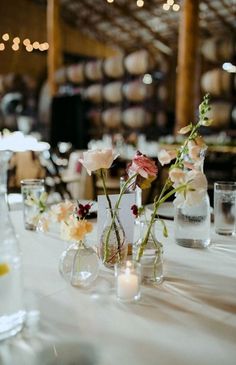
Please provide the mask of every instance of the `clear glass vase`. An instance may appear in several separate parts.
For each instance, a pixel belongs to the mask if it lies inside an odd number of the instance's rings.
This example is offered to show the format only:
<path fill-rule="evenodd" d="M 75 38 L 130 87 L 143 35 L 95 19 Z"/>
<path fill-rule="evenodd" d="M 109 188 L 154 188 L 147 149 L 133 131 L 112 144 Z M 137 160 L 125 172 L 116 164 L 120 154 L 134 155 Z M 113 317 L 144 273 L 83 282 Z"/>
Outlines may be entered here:
<path fill-rule="evenodd" d="M 4 151 L 0 151 L 0 194 L 8 193 L 7 192 L 7 178 L 8 164 L 11 157 L 12 156 L 12 152 L 5 150 Z"/>
<path fill-rule="evenodd" d="M 176 243 L 182 246 L 192 248 L 205 248 L 209 246 L 210 242 L 210 206 L 209 199 L 207 191 L 205 195 L 202 199 L 198 204 L 191 206 L 184 203 L 181 206 L 175 207 L 174 222 L 174 231 L 175 239 Z"/>
<path fill-rule="evenodd" d="M 72 286 L 83 287 L 87 287 L 91 285 L 97 277 L 99 272 L 99 259 L 97 254 L 93 248 L 87 246 L 84 240 L 71 244 L 62 254 L 60 259 L 59 268 L 60 273 L 64 277 L 66 281 L 70 282 Z"/>
<path fill-rule="evenodd" d="M 210 226 L 211 222 L 210 203 L 208 194 L 206 189 L 204 194 L 199 195 L 199 200 L 195 205 L 190 205 L 185 201 L 181 204 L 175 205 L 174 222 L 174 231 L 175 239 L 176 243 L 182 246 L 192 248 L 205 248 L 209 246 L 210 242 Z M 203 148 L 200 154 L 200 158 L 198 163 L 198 167 L 199 171 L 203 173 L 204 157 L 205 159 L 206 148 Z M 191 159 L 186 161 L 191 163 L 193 162 Z"/>
<path fill-rule="evenodd" d="M 23 327 L 25 319 L 25 310 L 23 289 L 22 278 L 21 257 L 16 236 L 12 224 L 8 215 L 8 210 L 6 202 L 5 194 L 0 194 L 0 341 L 14 335 L 20 331 Z"/>
<path fill-rule="evenodd" d="M 115 210 L 115 209 L 106 208 L 106 219 L 102 233 L 99 243 L 99 255 L 103 262 L 106 267 L 113 268 L 116 263 L 120 263 L 125 261 L 127 256 L 128 248 L 128 244 L 127 244 L 124 230 L 119 218 L 119 209 Z"/>
<path fill-rule="evenodd" d="M 156 221 L 154 221 L 149 234 L 147 238 L 148 227 L 150 222 L 148 221 L 140 221 L 138 223 L 140 232 L 138 240 L 134 243 L 133 248 L 133 260 L 139 261 L 141 264 L 141 274 L 142 282 L 148 284 L 160 284 L 163 280 L 163 248 L 162 243 L 157 240 L 156 235 Z M 142 244 L 146 241 L 141 257 L 139 259 L 140 252 L 142 249 Z"/>

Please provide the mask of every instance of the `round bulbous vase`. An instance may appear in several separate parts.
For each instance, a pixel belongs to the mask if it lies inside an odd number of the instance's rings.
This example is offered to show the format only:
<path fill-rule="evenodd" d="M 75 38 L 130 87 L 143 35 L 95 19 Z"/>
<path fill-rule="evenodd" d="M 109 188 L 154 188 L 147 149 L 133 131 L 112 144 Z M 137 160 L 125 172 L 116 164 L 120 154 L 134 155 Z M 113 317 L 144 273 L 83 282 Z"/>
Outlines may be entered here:
<path fill-rule="evenodd" d="M 86 288 L 90 286 L 96 279 L 98 275 L 99 271 L 99 259 L 97 254 L 93 248 L 86 245 L 85 241 L 80 241 L 70 245 L 62 254 L 60 258 L 59 266 L 59 270 L 64 279 L 68 282 L 73 286 Z"/>
<path fill-rule="evenodd" d="M 142 283 L 147 284 L 160 284 L 163 280 L 163 248 L 162 243 L 157 240 L 156 235 L 156 221 L 152 224 L 151 230 L 148 236 L 146 238 L 149 222 L 145 221 L 139 221 L 138 224 L 140 228 L 140 232 L 139 237 L 133 246 L 133 250 L 132 254 L 133 256 L 133 260 L 139 261 L 141 265 L 141 277 Z M 142 247 L 144 241 L 146 241 L 145 245 L 142 250 Z M 139 257 L 140 251 L 142 251 L 141 257 Z"/>

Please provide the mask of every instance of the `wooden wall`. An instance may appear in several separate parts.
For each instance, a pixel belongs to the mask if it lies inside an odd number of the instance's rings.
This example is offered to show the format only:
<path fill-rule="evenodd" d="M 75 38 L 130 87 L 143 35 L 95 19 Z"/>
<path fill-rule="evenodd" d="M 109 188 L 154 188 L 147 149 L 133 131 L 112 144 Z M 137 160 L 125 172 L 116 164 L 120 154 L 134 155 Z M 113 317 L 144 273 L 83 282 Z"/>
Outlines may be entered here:
<path fill-rule="evenodd" d="M 46 28 L 46 7 L 38 5 L 30 0 L 0 0 L 0 37 L 5 33 L 9 33 L 11 37 L 19 36 L 21 39 L 28 38 L 33 41 L 43 42 L 47 41 Z M 7 41 L 5 51 L 0 52 L 0 74 L 4 74 L 12 72 L 17 73 L 26 73 L 40 79 L 46 72 L 46 52 L 35 51 L 28 53 L 25 49 L 25 47 L 21 47 L 19 51 L 13 51 L 11 47 L 11 42 Z M 64 52 L 94 57 L 106 57 L 116 54 L 115 50 L 85 36 L 75 29 L 68 25 L 62 20 L 61 29 L 62 47 Z"/>

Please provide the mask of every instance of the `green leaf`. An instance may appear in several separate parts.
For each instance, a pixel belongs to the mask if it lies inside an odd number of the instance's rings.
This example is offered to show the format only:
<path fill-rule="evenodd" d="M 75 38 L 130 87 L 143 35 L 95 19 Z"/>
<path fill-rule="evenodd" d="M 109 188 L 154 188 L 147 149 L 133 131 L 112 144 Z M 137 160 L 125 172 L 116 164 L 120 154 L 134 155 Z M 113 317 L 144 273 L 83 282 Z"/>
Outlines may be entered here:
<path fill-rule="evenodd" d="M 167 238 L 168 236 L 168 230 L 164 221 L 165 220 L 160 219 L 160 221 L 163 227 L 163 232 L 162 232 L 164 237 Z"/>

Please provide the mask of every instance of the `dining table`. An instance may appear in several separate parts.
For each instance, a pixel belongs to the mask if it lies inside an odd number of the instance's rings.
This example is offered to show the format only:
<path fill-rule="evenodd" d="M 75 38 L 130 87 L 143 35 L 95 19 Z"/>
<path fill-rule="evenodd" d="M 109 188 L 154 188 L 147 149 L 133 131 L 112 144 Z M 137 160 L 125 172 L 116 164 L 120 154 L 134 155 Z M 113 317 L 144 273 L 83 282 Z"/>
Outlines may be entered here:
<path fill-rule="evenodd" d="M 164 249 L 164 281 L 158 285 L 141 285 L 141 298 L 137 302 L 125 303 L 116 299 L 114 270 L 106 268 L 101 263 L 98 277 L 89 288 L 72 287 L 60 274 L 58 269 L 60 256 L 69 243 L 62 240 L 55 231 L 46 233 L 29 231 L 24 228 L 22 210 L 9 212 L 21 248 L 25 305 L 27 314 L 24 329 L 15 336 L 0 343 L 0 365 L 53 365 L 57 364 L 66 365 L 194 365 L 236 365 L 236 236 L 222 236 L 214 233 L 214 226 L 211 227 L 211 245 L 203 250 L 183 247 L 176 244 L 174 238 L 174 221 L 165 220 L 169 237 L 165 238 L 159 233 Z M 94 220 L 94 228 L 89 241 L 96 246 L 96 220 Z"/>

